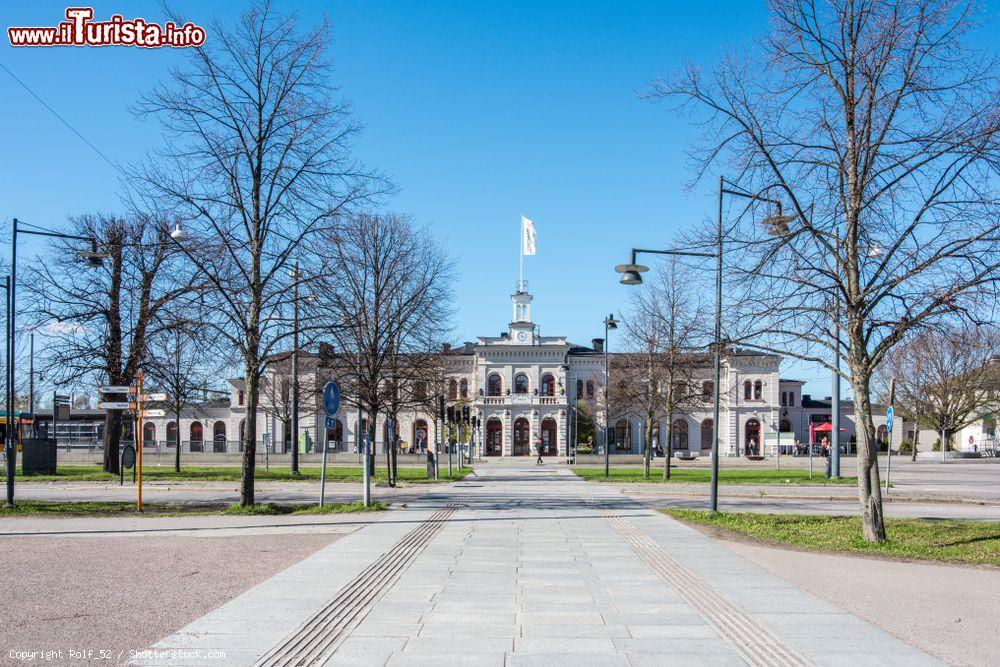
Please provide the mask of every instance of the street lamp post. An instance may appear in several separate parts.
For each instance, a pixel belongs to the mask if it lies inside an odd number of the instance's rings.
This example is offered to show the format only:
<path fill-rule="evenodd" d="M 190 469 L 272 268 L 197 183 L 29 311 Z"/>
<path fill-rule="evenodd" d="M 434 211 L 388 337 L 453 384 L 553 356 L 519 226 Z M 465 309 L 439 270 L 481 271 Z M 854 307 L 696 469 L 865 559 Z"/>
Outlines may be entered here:
<path fill-rule="evenodd" d="M 616 266 L 616 271 L 622 274 L 621 284 L 636 285 L 642 284 L 641 273 L 648 271 L 648 267 L 636 263 L 636 256 L 641 253 L 709 258 L 716 259 L 716 302 L 714 332 L 713 389 L 713 426 L 712 431 L 710 508 L 713 513 L 718 510 L 719 426 L 720 418 L 722 332 L 723 242 L 723 198 L 726 194 L 753 200 L 768 202 L 776 207 L 777 214 L 766 217 L 763 222 L 771 229 L 772 233 L 777 233 L 795 217 L 782 215 L 781 201 L 756 194 L 727 188 L 727 181 L 720 176 L 719 181 L 715 252 L 711 253 L 677 250 L 650 250 L 632 248 L 631 263 Z"/>
<path fill-rule="evenodd" d="M 7 470 L 6 507 L 13 507 L 14 497 L 13 473 L 16 468 L 16 437 L 12 428 L 14 404 L 16 343 L 14 334 L 16 327 L 16 288 L 17 242 L 19 234 L 84 241 L 91 243 L 91 249 L 80 253 L 90 266 L 100 266 L 107 254 L 97 252 L 97 240 L 93 237 L 62 233 L 21 222 L 14 217 L 12 227 L 11 254 L 11 270 L 6 290 L 8 311 L 7 324 L 7 425 L 5 439 L 5 450 L 7 454 Z"/>
<path fill-rule="evenodd" d="M 609 477 L 610 440 L 608 436 L 610 431 L 609 418 L 608 390 L 609 378 L 609 341 L 608 336 L 610 331 L 617 329 L 617 323 L 612 312 L 604 321 L 605 331 L 604 349 L 605 365 L 604 394 L 604 422 L 605 478 Z"/>
<path fill-rule="evenodd" d="M 292 378 L 291 395 L 291 406 L 290 425 L 292 433 L 291 470 L 292 475 L 299 475 L 299 453 L 298 449 L 299 429 L 298 354 L 299 314 L 299 267 L 298 260 L 296 258 L 292 274 L 294 278 L 293 287 L 293 321 L 291 367 Z"/>

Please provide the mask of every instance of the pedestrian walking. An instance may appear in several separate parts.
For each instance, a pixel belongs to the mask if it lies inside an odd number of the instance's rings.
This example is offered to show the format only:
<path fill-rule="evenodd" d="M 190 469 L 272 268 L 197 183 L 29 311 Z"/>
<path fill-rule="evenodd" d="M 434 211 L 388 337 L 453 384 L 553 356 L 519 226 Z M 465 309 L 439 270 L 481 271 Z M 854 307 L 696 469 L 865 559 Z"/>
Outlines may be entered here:
<path fill-rule="evenodd" d="M 536 443 L 537 457 L 536 464 L 539 465 L 543 464 L 542 454 L 543 450 L 543 444 L 541 438 L 539 438 Z"/>

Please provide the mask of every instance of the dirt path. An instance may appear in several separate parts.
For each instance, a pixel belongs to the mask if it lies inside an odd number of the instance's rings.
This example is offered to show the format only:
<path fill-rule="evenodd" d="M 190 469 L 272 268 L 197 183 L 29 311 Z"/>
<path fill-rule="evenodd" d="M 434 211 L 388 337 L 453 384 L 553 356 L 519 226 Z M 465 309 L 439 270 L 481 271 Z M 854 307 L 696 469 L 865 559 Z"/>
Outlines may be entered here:
<path fill-rule="evenodd" d="M 83 656 L 71 655 L 69 651 L 93 651 L 89 664 L 110 665 L 126 661 L 132 650 L 140 650 L 339 538 L 341 534 L 325 533 L 223 537 L 38 537 L 0 538 L 4 564 L 0 572 L 0 598 L 4 617 L 14 622 L 0 624 L 0 664 L 82 665 L 88 662 Z M 22 656 L 11 652 L 61 651 L 63 656 Z M 110 657 L 104 660 L 99 652 L 108 651 Z"/>

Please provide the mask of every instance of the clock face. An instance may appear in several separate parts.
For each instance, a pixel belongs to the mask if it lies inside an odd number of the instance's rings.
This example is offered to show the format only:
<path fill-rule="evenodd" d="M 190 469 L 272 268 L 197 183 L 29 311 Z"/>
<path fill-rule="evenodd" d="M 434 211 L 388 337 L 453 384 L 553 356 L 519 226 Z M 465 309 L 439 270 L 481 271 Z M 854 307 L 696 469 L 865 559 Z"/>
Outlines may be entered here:
<path fill-rule="evenodd" d="M 526 340 L 527 338 L 527 333 L 522 331 L 518 333 L 517 338 L 518 340 L 522 342 Z"/>

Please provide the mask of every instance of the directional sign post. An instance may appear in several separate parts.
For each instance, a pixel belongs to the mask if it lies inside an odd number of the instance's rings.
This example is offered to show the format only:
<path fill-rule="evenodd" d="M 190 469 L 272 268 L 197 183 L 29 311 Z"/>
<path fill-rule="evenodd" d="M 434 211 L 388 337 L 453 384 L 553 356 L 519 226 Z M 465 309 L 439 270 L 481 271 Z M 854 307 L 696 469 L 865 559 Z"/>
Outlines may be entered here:
<path fill-rule="evenodd" d="M 98 403 L 98 409 L 115 410 L 128 410 L 134 408 L 135 404 L 130 403 L 127 401 L 107 401 Z"/>
<path fill-rule="evenodd" d="M 125 386 L 119 386 L 103 386 L 98 388 L 99 393 L 122 394 L 134 393 L 136 388 Z"/>
<path fill-rule="evenodd" d="M 340 405 L 340 388 L 335 382 L 331 381 L 324 386 L 323 395 L 323 402 L 325 411 L 327 415 L 326 424 L 327 429 L 333 428 L 335 423 L 335 415 L 339 409 Z M 325 499 L 325 474 L 327 459 L 327 454 L 329 443 L 327 435 L 325 434 L 321 441 L 323 445 L 321 472 L 321 491 L 320 495 L 319 506 L 323 507 Z M 366 474 L 365 479 L 366 486 L 368 481 Z"/>
<path fill-rule="evenodd" d="M 894 406 L 895 378 L 891 378 L 889 386 L 889 405 L 886 411 L 886 417 L 885 428 L 888 440 L 887 445 L 887 460 L 885 480 L 885 494 L 888 495 L 889 491 L 889 479 L 891 468 L 891 457 L 892 431 L 894 419 Z"/>

